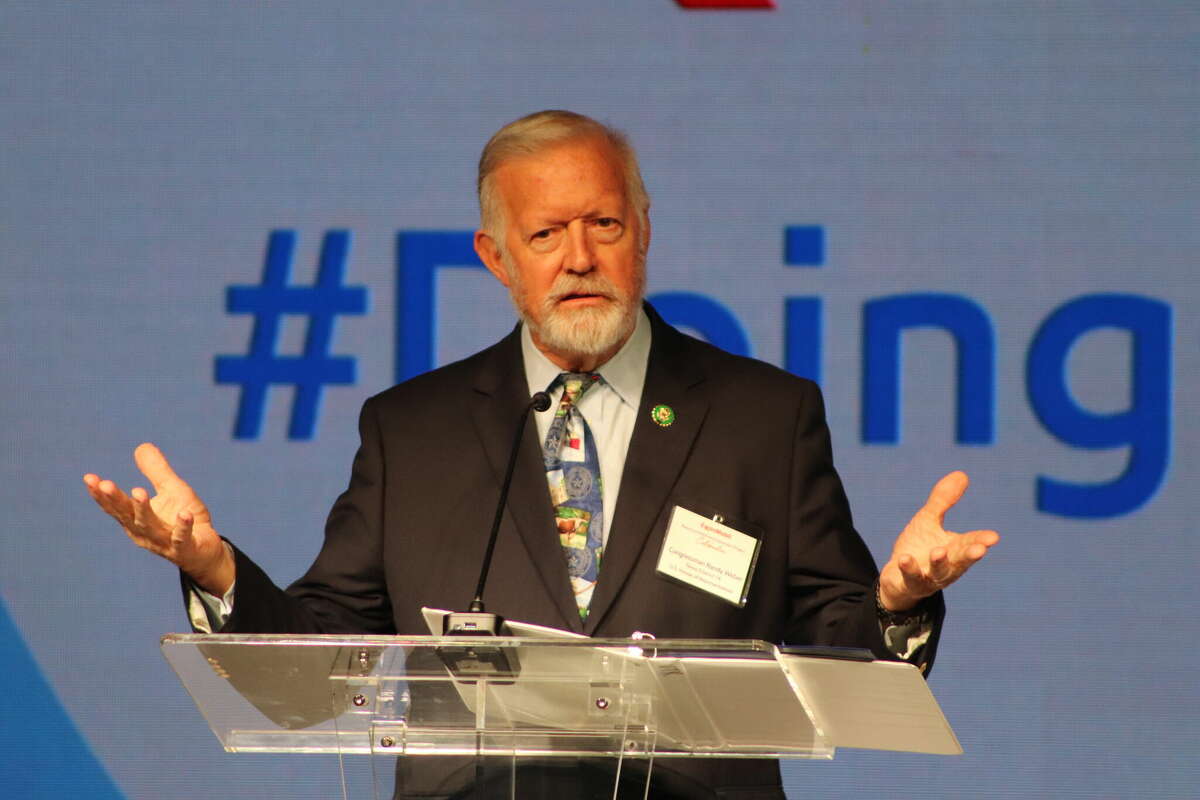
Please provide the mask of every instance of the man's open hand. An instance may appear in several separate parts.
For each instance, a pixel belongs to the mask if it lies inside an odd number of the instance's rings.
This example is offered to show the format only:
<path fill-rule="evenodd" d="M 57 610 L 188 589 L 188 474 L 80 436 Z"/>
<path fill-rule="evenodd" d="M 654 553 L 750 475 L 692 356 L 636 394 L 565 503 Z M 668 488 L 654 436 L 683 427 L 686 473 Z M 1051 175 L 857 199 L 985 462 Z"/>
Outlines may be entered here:
<path fill-rule="evenodd" d="M 977 530 L 959 534 L 945 530 L 943 524 L 945 514 L 963 495 L 969 483 L 966 473 L 956 471 L 945 476 L 934 486 L 925 504 L 914 516 L 895 541 L 891 558 L 880 573 L 880 599 L 884 607 L 892 611 L 910 610 L 922 599 L 953 583 L 985 555 L 1001 538 L 994 530 Z"/>
<path fill-rule="evenodd" d="M 135 487 L 127 495 L 114 482 L 90 473 L 82 478 L 91 496 L 102 509 L 116 520 L 135 544 L 172 562 L 204 589 L 221 597 L 234 581 L 234 564 L 223 542 L 212 526 L 208 509 L 187 483 L 177 476 L 159 449 L 153 444 L 143 443 L 134 452 L 135 463 L 154 488 L 155 494 L 152 499 L 145 488 Z"/>

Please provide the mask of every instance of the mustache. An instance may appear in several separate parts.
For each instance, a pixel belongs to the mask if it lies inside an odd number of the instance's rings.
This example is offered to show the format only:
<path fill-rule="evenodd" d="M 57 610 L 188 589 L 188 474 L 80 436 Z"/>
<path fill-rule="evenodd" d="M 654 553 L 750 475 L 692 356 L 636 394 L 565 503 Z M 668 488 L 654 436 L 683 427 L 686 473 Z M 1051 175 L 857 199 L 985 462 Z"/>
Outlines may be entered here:
<path fill-rule="evenodd" d="M 565 275 L 559 277 L 552 286 L 546 297 L 546 302 L 553 304 L 573 295 L 592 295 L 601 296 L 611 300 L 621 299 L 622 295 L 618 290 L 615 285 L 605 278 L 598 276 L 586 277 Z"/>

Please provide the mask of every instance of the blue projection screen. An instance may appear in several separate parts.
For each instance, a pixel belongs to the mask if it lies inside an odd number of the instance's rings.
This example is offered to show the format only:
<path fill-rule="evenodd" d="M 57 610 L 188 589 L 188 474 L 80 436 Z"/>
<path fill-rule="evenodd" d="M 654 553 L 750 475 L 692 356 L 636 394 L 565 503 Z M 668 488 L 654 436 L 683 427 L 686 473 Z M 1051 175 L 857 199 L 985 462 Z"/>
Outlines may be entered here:
<path fill-rule="evenodd" d="M 845 750 L 833 761 L 784 765 L 790 797 L 1200 797 L 1200 680 L 1196 679 L 1200 372 L 1197 168 L 1200 163 L 1200 12 L 1192 2 L 746 2 L 709 10 L 673 0 L 303 3 L 4 2 L 1 213 L 4 532 L 0 536 L 0 672 L 10 686 L 0 712 L 0 794 L 6 797 L 172 798 L 329 797 L 340 793 L 332 759 L 224 754 L 157 649 L 161 633 L 187 629 L 175 572 L 130 544 L 87 498 L 79 477 L 96 470 L 128 486 L 139 482 L 129 454 L 140 441 L 156 441 L 213 508 L 218 527 L 285 584 L 302 572 L 319 547 L 324 514 L 348 478 L 360 402 L 394 382 L 486 346 L 513 325 L 508 298 L 472 256 L 475 158 L 492 130 L 538 108 L 570 107 L 626 129 L 639 152 L 653 203 L 648 293 L 673 322 L 715 343 L 819 380 L 826 394 L 837 459 L 863 535 L 882 564 L 897 532 L 941 474 L 961 467 L 974 483 L 948 521 L 956 530 L 995 526 L 1005 538 L 984 563 L 948 592 L 949 616 L 931 686 L 966 750 L 957 759 Z M 310 314 L 281 313 L 268 287 L 309 287 Z"/>

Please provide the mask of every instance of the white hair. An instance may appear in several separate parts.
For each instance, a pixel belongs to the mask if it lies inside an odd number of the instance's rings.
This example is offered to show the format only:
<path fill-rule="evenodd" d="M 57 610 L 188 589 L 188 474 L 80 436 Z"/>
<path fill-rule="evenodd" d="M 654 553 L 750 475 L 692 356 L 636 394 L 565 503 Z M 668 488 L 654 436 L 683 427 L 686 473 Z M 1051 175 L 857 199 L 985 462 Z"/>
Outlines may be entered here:
<path fill-rule="evenodd" d="M 504 126 L 491 137 L 483 149 L 478 165 L 477 190 L 480 209 L 481 228 L 492 237 L 502 254 L 506 251 L 504 240 L 506 222 L 503 205 L 495 189 L 493 177 L 496 170 L 506 161 L 518 157 L 533 155 L 560 144 L 595 137 L 600 138 L 612 146 L 621 159 L 626 198 L 634 207 L 639 219 L 642 239 L 648 236 L 648 213 L 650 201 L 641 176 L 636 154 L 623 133 L 587 116 L 564 110 L 544 110 L 523 117 Z"/>

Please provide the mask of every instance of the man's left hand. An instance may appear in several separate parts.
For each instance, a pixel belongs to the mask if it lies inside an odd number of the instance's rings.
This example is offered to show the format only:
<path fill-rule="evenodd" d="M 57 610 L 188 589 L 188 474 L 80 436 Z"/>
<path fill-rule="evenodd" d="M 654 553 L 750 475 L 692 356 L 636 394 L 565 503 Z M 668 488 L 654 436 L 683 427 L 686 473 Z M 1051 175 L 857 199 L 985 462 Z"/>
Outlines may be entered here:
<path fill-rule="evenodd" d="M 925 504 L 914 516 L 896 540 L 891 557 L 880 573 L 880 599 L 884 607 L 891 611 L 904 611 L 912 608 L 923 599 L 953 583 L 986 554 L 1001 538 L 993 530 L 977 530 L 959 534 L 945 530 L 943 524 L 945 514 L 962 496 L 970 483 L 965 472 L 957 471 L 944 476 L 933 488 Z"/>

